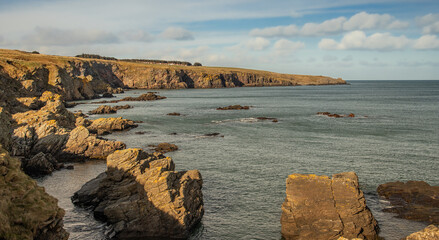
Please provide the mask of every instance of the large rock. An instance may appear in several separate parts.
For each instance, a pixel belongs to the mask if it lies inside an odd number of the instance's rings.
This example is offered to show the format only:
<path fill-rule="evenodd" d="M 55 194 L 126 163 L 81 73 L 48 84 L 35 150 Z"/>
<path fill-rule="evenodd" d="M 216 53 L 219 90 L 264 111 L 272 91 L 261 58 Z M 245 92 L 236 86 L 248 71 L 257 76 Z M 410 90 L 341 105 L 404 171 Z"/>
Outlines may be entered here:
<path fill-rule="evenodd" d="M 89 112 L 89 114 L 110 114 L 115 113 L 119 110 L 122 109 L 126 109 L 133 108 L 129 105 L 115 106 L 104 105 L 102 105 L 95 109 Z"/>
<path fill-rule="evenodd" d="M 376 239 L 378 230 L 377 223 L 367 206 L 363 193 L 359 188 L 358 179 L 357 175 L 353 172 L 348 172 L 333 175 L 332 179 L 327 176 L 323 176 L 296 174 L 289 175 L 286 181 L 286 199 L 282 206 L 281 229 L 282 234 L 285 239 L 309 239 L 322 240 L 337 239 L 340 237 L 351 238 Z"/>
<path fill-rule="evenodd" d="M 66 158 L 71 160 L 94 159 L 104 159 L 110 154 L 117 150 L 123 149 L 127 146 L 125 144 L 119 141 L 113 141 L 101 139 L 90 133 L 88 129 L 82 126 L 79 126 L 70 132 L 66 143 L 63 149 L 61 154 Z"/>
<path fill-rule="evenodd" d="M 22 159 L 22 168 L 25 173 L 29 175 L 34 177 L 43 176 L 49 174 L 53 173 L 52 172 L 61 168 L 61 164 L 59 164 L 57 160 L 49 153 L 47 154 L 40 152 L 29 159 L 27 158 Z"/>
<path fill-rule="evenodd" d="M 409 181 L 405 183 L 401 182 L 391 182 L 380 185 L 377 189 L 379 195 L 389 200 L 393 207 L 384 209 L 385 211 L 397 213 L 399 217 L 412 220 L 429 222 L 435 224 L 439 224 L 439 186 L 431 186 L 427 183 L 422 181 Z"/>
<path fill-rule="evenodd" d="M 91 125 L 86 128 L 88 128 L 90 132 L 99 134 L 100 135 L 108 134 L 114 131 L 121 131 L 126 130 L 137 127 L 138 126 L 134 121 L 126 119 L 121 118 L 123 117 L 119 117 L 117 118 L 100 118 L 92 121 Z"/>
<path fill-rule="evenodd" d="M 424 229 L 422 230 L 411 234 L 405 238 L 403 239 L 406 240 L 439 240 L 439 227 L 434 225 L 429 225 Z"/>
<path fill-rule="evenodd" d="M 20 163 L 18 159 L 12 158 L 0 145 L 0 239 L 15 240 L 67 240 L 69 235 L 63 228 L 63 222 L 64 210 L 57 206 L 57 200 L 45 192 L 43 188 L 38 186 L 35 181 L 29 177 L 20 170 Z"/>
<path fill-rule="evenodd" d="M 158 153 L 152 154 L 145 153 L 140 149 L 125 149 L 111 154 L 107 159 L 107 171 L 83 186 L 72 198 L 74 203 L 84 206 L 92 206 L 95 216 L 113 225 L 114 229 L 113 235 L 118 239 L 141 238 L 155 237 L 160 238 L 188 238 L 190 230 L 200 222 L 204 212 L 202 190 L 202 179 L 200 173 L 196 170 L 180 172 L 174 171 L 174 163 L 170 158 Z"/>

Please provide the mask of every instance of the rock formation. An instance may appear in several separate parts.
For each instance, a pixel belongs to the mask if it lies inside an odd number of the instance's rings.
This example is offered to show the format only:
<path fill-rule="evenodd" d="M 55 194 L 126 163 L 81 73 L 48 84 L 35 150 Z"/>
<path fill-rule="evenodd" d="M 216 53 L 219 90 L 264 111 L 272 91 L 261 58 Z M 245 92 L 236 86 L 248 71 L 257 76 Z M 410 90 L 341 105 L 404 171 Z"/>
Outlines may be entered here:
<path fill-rule="evenodd" d="M 424 229 L 422 230 L 411 234 L 402 240 L 439 240 L 439 227 L 434 225 L 429 225 Z"/>
<path fill-rule="evenodd" d="M 412 220 L 429 222 L 435 224 L 439 224 L 439 186 L 431 186 L 427 183 L 422 181 L 409 181 L 405 183 L 401 182 L 390 182 L 378 186 L 377 191 L 379 195 L 389 200 L 393 207 L 385 209 L 384 211 L 393 212 L 397 214 L 401 218 Z"/>
<path fill-rule="evenodd" d="M 106 114 L 117 113 L 118 110 L 122 109 L 126 109 L 133 108 L 129 105 L 117 106 L 114 106 L 102 105 L 96 109 L 89 112 L 89 114 Z"/>
<path fill-rule="evenodd" d="M 49 153 L 46 154 L 41 152 L 31 157 L 33 158 L 25 158 L 20 162 L 22 162 L 21 167 L 25 173 L 31 176 L 35 177 L 42 176 L 50 174 L 55 170 L 61 169 L 62 165 Z"/>
<path fill-rule="evenodd" d="M 67 240 L 69 235 L 63 228 L 63 222 L 64 210 L 57 206 L 57 200 L 51 196 L 44 192 L 44 188 L 38 186 L 35 181 L 25 174 L 20 169 L 20 163 L 18 159 L 12 158 L 0 145 L 0 239 L 17 240 Z"/>
<path fill-rule="evenodd" d="M 363 193 L 359 188 L 358 179 L 357 175 L 353 172 L 348 172 L 333 175 L 332 179 L 327 176 L 323 176 L 296 174 L 289 175 L 286 181 L 286 199 L 282 206 L 281 229 L 282 234 L 285 239 L 307 239 L 324 240 L 337 239 L 340 237 L 351 238 L 376 239 L 378 230 L 377 223 L 367 206 Z"/>
<path fill-rule="evenodd" d="M 248 106 L 235 105 L 231 105 L 226 107 L 220 107 L 216 109 L 218 110 L 247 110 L 251 108 Z"/>
<path fill-rule="evenodd" d="M 190 230 L 199 223 L 204 213 L 202 191 L 202 181 L 200 173 L 196 170 L 181 172 L 174 171 L 174 164 L 171 159 L 158 153 L 150 154 L 144 152 L 140 149 L 128 149 L 117 151 L 107 157 L 107 171 L 84 185 L 71 199 L 75 204 L 92 207 L 96 218 L 100 219 L 112 224 L 114 230 L 112 235 L 119 239 L 158 237 L 167 238 L 187 238 Z"/>
<path fill-rule="evenodd" d="M 137 97 L 126 97 L 124 98 L 119 100 L 105 101 L 93 102 L 96 103 L 116 103 L 124 101 L 154 101 L 164 99 L 166 99 L 166 97 L 160 96 L 155 94 L 157 93 L 153 92 L 149 92 L 141 95 Z"/>
<path fill-rule="evenodd" d="M 121 131 L 126 130 L 137 127 L 138 125 L 133 122 L 135 121 L 128 120 L 121 117 L 117 117 L 119 118 L 100 118 L 92 121 L 92 123 L 86 128 L 88 128 L 90 132 L 99 134 L 100 135 L 108 134 L 114 131 Z"/>
<path fill-rule="evenodd" d="M 354 118 L 355 116 L 355 114 L 353 113 L 348 114 L 348 115 L 331 113 L 329 112 L 317 112 L 317 115 L 321 115 L 330 117 L 335 118 L 341 118 L 345 117 Z"/>
<path fill-rule="evenodd" d="M 173 116 L 181 116 L 181 114 L 177 112 L 171 112 L 173 113 L 169 113 L 166 115 Z"/>
<path fill-rule="evenodd" d="M 160 143 L 156 146 L 154 146 L 155 150 L 156 151 L 162 153 L 170 152 L 178 150 L 178 146 L 174 144 L 168 143 Z"/>

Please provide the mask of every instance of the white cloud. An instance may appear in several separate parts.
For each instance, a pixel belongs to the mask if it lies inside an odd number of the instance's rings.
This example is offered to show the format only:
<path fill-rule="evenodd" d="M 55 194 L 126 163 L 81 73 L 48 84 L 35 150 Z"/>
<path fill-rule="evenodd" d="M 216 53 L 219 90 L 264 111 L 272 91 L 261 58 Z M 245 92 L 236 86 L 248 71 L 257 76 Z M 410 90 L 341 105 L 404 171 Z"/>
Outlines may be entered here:
<path fill-rule="evenodd" d="M 199 58 L 203 56 L 209 51 L 209 47 L 207 46 L 200 46 L 196 48 L 186 49 L 180 49 L 179 53 L 179 57 L 182 59 L 190 59 Z"/>
<path fill-rule="evenodd" d="M 432 13 L 416 18 L 416 21 L 419 26 L 423 27 L 423 34 L 435 34 L 439 33 L 439 14 L 430 14 Z"/>
<path fill-rule="evenodd" d="M 249 40 L 245 43 L 246 47 L 252 50 L 254 50 L 259 51 L 264 50 L 270 45 L 270 41 L 266 39 L 261 37 L 256 37 L 258 38 L 253 38 Z"/>
<path fill-rule="evenodd" d="M 353 31 L 348 33 L 344 36 L 340 42 L 338 42 L 332 39 L 322 39 L 318 45 L 320 49 L 331 50 L 363 49 L 374 50 L 384 50 L 382 51 L 398 50 L 402 49 L 410 45 L 412 41 L 403 35 L 401 36 L 394 36 L 389 33 L 376 33 L 368 36 L 362 31 Z"/>
<path fill-rule="evenodd" d="M 320 23 L 306 23 L 300 28 L 294 24 L 286 26 L 279 26 L 260 29 L 255 29 L 251 30 L 250 35 L 254 36 L 275 37 L 309 36 L 318 36 L 331 35 L 354 30 L 379 29 L 399 29 L 408 27 L 410 23 L 397 20 L 392 16 L 388 14 L 371 14 L 364 12 L 360 12 L 348 19 L 344 17 L 333 18 Z"/>
<path fill-rule="evenodd" d="M 104 44 L 115 43 L 119 42 L 119 38 L 115 34 L 103 31 L 97 30 L 74 29 L 66 30 L 54 28 L 48 28 L 36 27 L 34 31 L 30 34 L 23 37 L 22 41 L 27 44 L 34 45 L 47 45 L 68 46 L 75 45 L 98 44 Z"/>
<path fill-rule="evenodd" d="M 434 35 L 425 35 L 423 36 L 422 36 L 418 39 L 415 42 L 413 47 L 416 49 L 422 50 L 435 49 L 439 49 L 439 39 Z"/>
<path fill-rule="evenodd" d="M 250 35 L 252 36 L 271 37 L 278 36 L 280 37 L 284 37 L 295 36 L 299 34 L 299 30 L 297 26 L 293 24 L 292 25 L 284 26 L 271 27 L 267 28 L 259 29 L 258 28 L 251 30 Z"/>
<path fill-rule="evenodd" d="M 290 12 L 290 16 L 294 18 L 299 18 L 303 16 L 304 14 L 293 10 L 293 11 Z"/>
<path fill-rule="evenodd" d="M 189 31 L 185 29 L 178 27 L 169 27 L 161 33 L 161 36 L 164 38 L 174 40 L 193 40 L 194 38 L 193 34 Z"/>
<path fill-rule="evenodd" d="M 301 42 L 296 42 L 290 41 L 286 39 L 281 39 L 274 43 L 274 49 L 279 52 L 289 52 L 289 53 L 305 47 L 305 43 Z"/>
<path fill-rule="evenodd" d="M 134 30 L 132 31 L 125 31 L 121 33 L 125 39 L 130 40 L 128 41 L 146 42 L 150 42 L 154 40 L 154 38 L 152 35 L 145 31 L 141 30 Z"/>

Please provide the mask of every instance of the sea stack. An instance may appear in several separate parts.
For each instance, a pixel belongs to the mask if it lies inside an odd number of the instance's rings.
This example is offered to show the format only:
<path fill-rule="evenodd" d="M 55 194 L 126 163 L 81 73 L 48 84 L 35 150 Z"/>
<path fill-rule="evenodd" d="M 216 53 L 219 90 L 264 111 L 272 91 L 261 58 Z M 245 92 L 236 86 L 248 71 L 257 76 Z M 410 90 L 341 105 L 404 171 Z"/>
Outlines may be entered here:
<path fill-rule="evenodd" d="M 200 222 L 204 212 L 202 189 L 202 179 L 198 170 L 194 170 L 178 172 L 174 171 L 174 164 L 172 159 L 159 153 L 149 154 L 140 149 L 128 149 L 115 152 L 107 157 L 107 171 L 84 185 L 71 199 L 77 205 L 92 207 L 95 217 L 113 225 L 113 231 L 110 237 L 115 237 L 119 239 L 144 238 L 188 238 L 191 229 Z"/>
<path fill-rule="evenodd" d="M 289 175 L 286 181 L 286 198 L 282 206 L 281 227 L 282 236 L 287 240 L 305 239 L 324 240 L 337 239 L 341 237 L 349 238 L 376 239 L 378 232 L 378 225 L 372 214 L 367 206 L 363 193 L 359 188 L 358 177 L 354 172 L 346 172 L 333 175 L 332 179 L 327 176 L 319 176 L 312 174 L 295 174 Z"/>

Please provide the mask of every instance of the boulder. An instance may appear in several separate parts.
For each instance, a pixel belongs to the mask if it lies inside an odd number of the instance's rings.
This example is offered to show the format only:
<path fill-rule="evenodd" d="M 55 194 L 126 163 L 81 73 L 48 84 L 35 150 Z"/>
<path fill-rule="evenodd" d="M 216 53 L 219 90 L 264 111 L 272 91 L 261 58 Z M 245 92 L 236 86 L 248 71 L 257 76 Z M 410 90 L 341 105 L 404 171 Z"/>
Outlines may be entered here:
<path fill-rule="evenodd" d="M 169 113 L 166 115 L 173 116 L 181 116 L 181 113 L 175 112 L 171 112 L 173 113 Z"/>
<path fill-rule="evenodd" d="M 170 152 L 175 151 L 179 150 L 178 149 L 178 146 L 174 144 L 168 143 L 160 143 L 156 146 L 155 147 L 155 151 L 162 153 Z"/>
<path fill-rule="evenodd" d="M 439 224 L 439 186 L 431 186 L 427 183 L 423 181 L 409 181 L 405 183 L 401 182 L 390 182 L 378 186 L 377 191 L 379 195 L 390 201 L 393 207 L 384 209 L 384 211 L 396 213 L 398 217 L 412 220 L 429 222 L 435 224 Z"/>
<path fill-rule="evenodd" d="M 439 227 L 434 225 L 429 225 L 424 229 L 422 230 L 411 234 L 405 238 L 403 239 L 406 240 L 439 240 Z"/>
<path fill-rule="evenodd" d="M 226 107 L 220 107 L 216 109 L 218 110 L 247 110 L 251 108 L 248 106 L 235 105 L 231 105 Z"/>
<path fill-rule="evenodd" d="M 86 127 L 88 128 L 90 132 L 99 134 L 100 135 L 108 134 L 114 131 L 119 131 L 126 130 L 137 127 L 138 125 L 133 122 L 135 121 L 124 119 L 121 117 L 117 117 L 119 118 L 101 118 L 94 120 L 93 121 L 90 126 Z"/>
<path fill-rule="evenodd" d="M 73 203 L 82 206 L 91 206 L 94 212 L 95 217 L 110 223 L 113 227 L 113 231 L 110 237 L 114 237 L 118 239 L 145 238 L 188 238 L 191 229 L 200 222 L 204 212 L 202 191 L 202 179 L 198 170 L 178 172 L 174 171 L 174 163 L 170 158 L 158 153 L 149 154 L 140 149 L 128 149 L 117 151 L 107 157 L 107 171 L 84 185 L 72 198 Z"/>
<path fill-rule="evenodd" d="M 41 152 L 29 159 L 27 158 L 22 159 L 22 168 L 25 173 L 31 176 L 36 177 L 43 176 L 49 174 L 51 174 L 54 170 L 58 170 L 61 166 L 53 156 L 49 153 L 46 154 Z"/>
<path fill-rule="evenodd" d="M 68 240 L 69 234 L 63 229 L 63 222 L 64 210 L 58 207 L 56 199 L 45 192 L 43 188 L 38 186 L 36 182 L 20 170 L 20 163 L 18 159 L 10 157 L 8 153 L 0 146 L 0 227 L 0 239 L 17 240 Z"/>
<path fill-rule="evenodd" d="M 106 92 L 102 94 L 102 98 L 112 98 L 115 96 L 113 94 L 109 92 Z"/>
<path fill-rule="evenodd" d="M 124 143 L 117 141 L 112 141 L 98 138 L 94 135 L 90 133 L 88 129 L 82 126 L 79 126 L 70 132 L 65 146 L 62 150 L 61 154 L 64 159 L 71 160 L 96 159 L 104 159 L 110 154 L 117 150 L 123 149 L 126 147 Z"/>
<path fill-rule="evenodd" d="M 354 172 L 347 172 L 333 175 L 332 179 L 327 176 L 322 176 L 298 174 L 289 175 L 286 181 L 286 198 L 282 206 L 281 227 L 282 236 L 286 239 L 311 239 L 320 240 L 337 239 L 341 237 L 350 238 L 377 239 L 378 225 L 372 214 L 367 206 L 363 193 L 359 188 L 358 177 Z"/>

